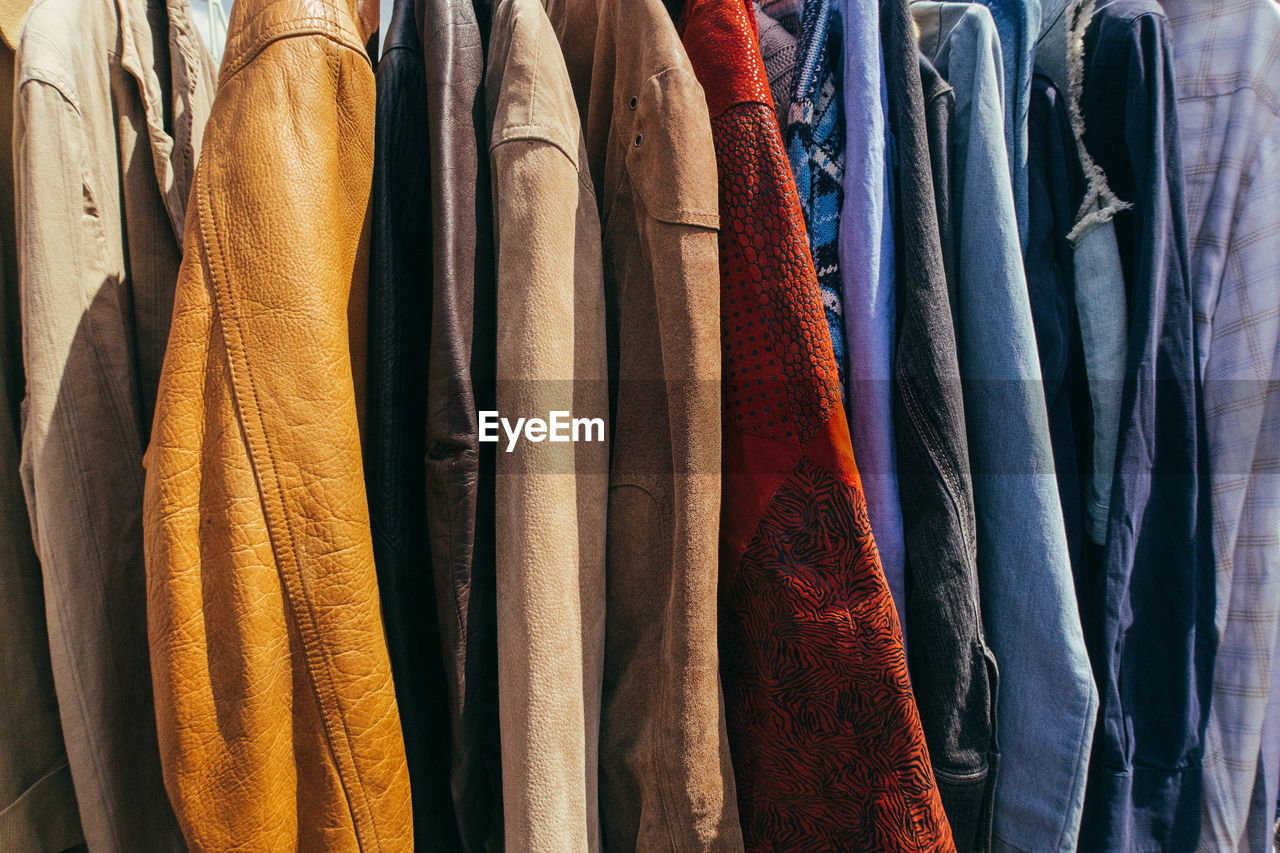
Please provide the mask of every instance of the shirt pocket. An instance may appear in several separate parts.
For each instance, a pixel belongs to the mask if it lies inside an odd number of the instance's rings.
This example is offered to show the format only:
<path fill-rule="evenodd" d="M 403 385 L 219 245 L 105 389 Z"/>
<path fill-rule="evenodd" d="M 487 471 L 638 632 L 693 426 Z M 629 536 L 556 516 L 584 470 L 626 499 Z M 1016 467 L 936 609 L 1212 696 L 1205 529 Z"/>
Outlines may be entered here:
<path fill-rule="evenodd" d="M 648 79 L 629 103 L 633 117 L 627 147 L 626 162 L 635 192 L 641 199 L 648 214 L 659 221 L 715 229 L 719 226 L 717 172 L 709 118 L 703 90 L 690 71 L 682 68 L 669 68 Z"/>

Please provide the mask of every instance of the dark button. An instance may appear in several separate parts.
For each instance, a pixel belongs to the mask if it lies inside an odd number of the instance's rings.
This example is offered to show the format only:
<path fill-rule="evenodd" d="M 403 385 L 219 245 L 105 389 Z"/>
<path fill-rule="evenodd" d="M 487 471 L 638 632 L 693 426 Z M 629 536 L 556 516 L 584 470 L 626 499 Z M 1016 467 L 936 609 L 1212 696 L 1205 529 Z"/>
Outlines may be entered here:
<path fill-rule="evenodd" d="M 634 96 L 630 99 L 629 107 L 632 111 L 636 109 L 638 104 L 638 98 Z"/>
<path fill-rule="evenodd" d="M 634 141 L 634 146 L 639 147 L 641 143 L 643 138 L 643 134 L 637 134 Z"/>

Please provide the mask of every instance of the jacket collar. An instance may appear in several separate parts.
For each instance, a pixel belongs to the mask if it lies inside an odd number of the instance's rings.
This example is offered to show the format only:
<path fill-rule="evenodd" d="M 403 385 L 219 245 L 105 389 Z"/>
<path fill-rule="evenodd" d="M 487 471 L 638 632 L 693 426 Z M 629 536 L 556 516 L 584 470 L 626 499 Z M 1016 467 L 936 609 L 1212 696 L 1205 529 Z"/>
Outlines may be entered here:
<path fill-rule="evenodd" d="M 416 3 L 412 0 L 395 0 L 387 31 L 384 35 L 381 56 L 385 57 L 391 50 L 400 49 L 420 54 L 422 52 L 415 14 Z"/>
<path fill-rule="evenodd" d="M 11 51 L 16 51 L 24 18 L 32 0 L 0 0 L 0 38 Z"/>
<path fill-rule="evenodd" d="M 205 120 L 209 111 L 212 89 L 212 64 L 190 16 L 189 4 L 184 0 L 116 0 L 120 24 L 121 65 L 137 82 L 143 106 L 156 179 L 178 246 L 182 245 L 185 221 L 185 211 Z M 168 28 L 166 43 L 158 44 L 148 19 L 148 2 L 163 4 Z M 166 93 L 158 74 L 154 58 L 159 51 L 168 51 L 170 78 L 168 82 L 172 127 L 166 127 Z"/>

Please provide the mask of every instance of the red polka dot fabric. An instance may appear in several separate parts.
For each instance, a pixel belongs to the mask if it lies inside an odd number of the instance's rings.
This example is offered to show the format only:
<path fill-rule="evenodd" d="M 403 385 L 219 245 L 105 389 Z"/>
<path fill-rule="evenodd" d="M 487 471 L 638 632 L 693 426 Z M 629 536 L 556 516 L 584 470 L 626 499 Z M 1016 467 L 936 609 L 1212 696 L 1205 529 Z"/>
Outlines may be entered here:
<path fill-rule="evenodd" d="M 750 851 L 954 851 L 909 683 L 900 628 L 878 558 L 850 445 L 832 348 L 794 183 L 786 160 L 756 40 L 754 16 L 743 0 L 687 0 L 680 25 L 685 46 L 708 99 L 720 176 L 724 434 L 720 598 L 720 649 L 723 688 L 744 839 Z"/>

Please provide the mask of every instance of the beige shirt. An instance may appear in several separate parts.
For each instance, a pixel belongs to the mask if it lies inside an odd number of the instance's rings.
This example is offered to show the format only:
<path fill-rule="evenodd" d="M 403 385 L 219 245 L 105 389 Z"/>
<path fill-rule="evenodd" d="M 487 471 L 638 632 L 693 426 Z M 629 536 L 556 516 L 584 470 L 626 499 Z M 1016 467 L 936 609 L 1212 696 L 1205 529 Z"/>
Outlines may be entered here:
<path fill-rule="evenodd" d="M 42 565 L 54 678 L 86 842 L 93 851 L 179 851 L 183 844 L 162 784 L 148 666 L 141 523 L 143 458 L 172 309 L 187 198 L 213 91 L 214 72 L 183 0 L 37 0 L 29 12 L 17 53 L 14 146 L 17 199 L 17 237 L 26 383 L 22 476 L 37 551 Z"/>
<path fill-rule="evenodd" d="M 61 728 L 50 663 L 40 567 L 35 555 L 19 472 L 20 404 L 24 388 L 18 291 L 11 138 L 15 51 L 27 5 L 25 0 L 0 1 L 0 265 L 0 555 L 0 650 L 0 810 L 0 850 L 61 851 L 83 840 Z"/>

